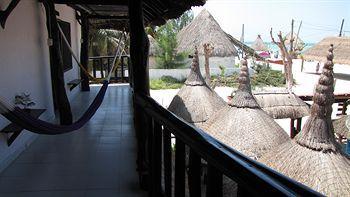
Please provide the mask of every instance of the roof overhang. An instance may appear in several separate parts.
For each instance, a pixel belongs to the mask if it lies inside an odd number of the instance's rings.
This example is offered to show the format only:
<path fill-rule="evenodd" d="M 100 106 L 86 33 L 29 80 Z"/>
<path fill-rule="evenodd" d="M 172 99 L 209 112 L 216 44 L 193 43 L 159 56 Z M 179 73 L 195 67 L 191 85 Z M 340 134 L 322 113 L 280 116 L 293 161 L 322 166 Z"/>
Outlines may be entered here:
<path fill-rule="evenodd" d="M 52 0 L 57 4 L 66 4 L 78 11 L 87 14 L 89 18 L 93 22 L 91 23 L 100 28 L 118 28 L 128 20 L 128 10 L 129 0 Z M 143 0 L 143 12 L 145 25 L 160 25 L 165 24 L 166 20 L 178 17 L 192 6 L 197 6 L 204 5 L 206 0 L 195 0 L 191 1 L 185 0 Z"/>

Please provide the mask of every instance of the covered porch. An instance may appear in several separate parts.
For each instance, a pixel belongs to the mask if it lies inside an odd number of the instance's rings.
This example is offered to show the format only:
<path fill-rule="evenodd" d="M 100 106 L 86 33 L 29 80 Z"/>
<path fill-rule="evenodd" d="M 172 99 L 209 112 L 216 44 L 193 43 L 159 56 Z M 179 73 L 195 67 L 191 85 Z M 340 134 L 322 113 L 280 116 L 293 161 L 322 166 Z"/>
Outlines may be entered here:
<path fill-rule="evenodd" d="M 130 87 L 126 84 L 121 85 L 112 85 L 107 91 L 105 99 L 93 118 L 82 128 L 77 131 L 57 136 L 40 135 L 9 167 L 0 174 L 0 196 L 70 196 L 79 197 L 102 196 L 106 197 L 111 196 L 146 196 L 146 192 L 140 189 L 138 179 L 136 168 L 136 140 L 133 122 Z M 99 90 L 99 86 L 92 86 L 90 92 L 80 92 L 71 104 L 74 117 L 79 117 L 86 109 Z"/>

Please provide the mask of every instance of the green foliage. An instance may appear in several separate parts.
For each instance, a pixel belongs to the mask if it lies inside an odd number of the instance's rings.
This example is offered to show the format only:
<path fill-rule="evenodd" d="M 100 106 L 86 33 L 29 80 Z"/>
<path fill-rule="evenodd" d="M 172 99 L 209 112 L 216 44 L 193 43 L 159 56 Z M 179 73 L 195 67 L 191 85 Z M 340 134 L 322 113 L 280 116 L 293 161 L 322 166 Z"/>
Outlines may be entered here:
<path fill-rule="evenodd" d="M 170 20 L 164 25 L 156 29 L 155 38 L 157 46 L 155 55 L 156 57 L 157 68 L 161 68 L 170 69 L 177 68 L 185 66 L 185 60 L 189 53 L 181 52 L 183 53 L 177 53 L 176 49 L 178 45 L 176 37 L 178 32 L 185 26 L 192 21 L 193 17 L 193 12 L 185 12 L 182 16 L 177 19 Z M 152 32 L 152 30 L 150 29 L 147 31 Z"/>
<path fill-rule="evenodd" d="M 171 76 L 163 76 L 159 79 L 154 79 L 150 80 L 150 89 L 156 90 L 165 89 L 177 89 L 181 87 L 183 85 L 184 81 L 185 80 L 179 80 Z"/>
<path fill-rule="evenodd" d="M 253 89 L 256 87 L 269 86 L 280 87 L 285 85 L 285 79 L 284 75 L 281 71 L 277 71 L 266 68 L 265 69 L 261 69 L 259 73 L 255 73 L 251 78 L 251 84 Z M 239 73 L 232 74 L 234 75 L 223 77 L 213 76 L 212 79 L 213 83 L 216 83 L 216 86 L 238 87 L 238 79 Z"/>
<path fill-rule="evenodd" d="M 219 65 L 220 72 L 220 76 L 223 77 L 225 77 L 226 67 L 222 65 Z"/>
<path fill-rule="evenodd" d="M 251 82 L 252 86 L 271 86 L 280 87 L 285 85 L 285 78 L 284 74 L 280 71 L 273 70 L 269 69 L 261 69 L 260 72 L 255 74 L 252 78 Z"/>
<path fill-rule="evenodd" d="M 121 31 L 105 29 L 91 29 L 89 35 L 89 47 L 90 45 L 89 54 L 91 56 L 114 55 L 116 48 L 122 33 Z M 126 43 L 127 47 L 128 43 Z"/>

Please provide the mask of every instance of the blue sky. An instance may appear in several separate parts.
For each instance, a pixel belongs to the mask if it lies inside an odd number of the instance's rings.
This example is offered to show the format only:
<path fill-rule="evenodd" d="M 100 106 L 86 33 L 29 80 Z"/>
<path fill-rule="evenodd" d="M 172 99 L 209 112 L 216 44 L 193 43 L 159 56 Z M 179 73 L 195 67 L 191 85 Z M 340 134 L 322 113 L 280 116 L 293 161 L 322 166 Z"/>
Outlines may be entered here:
<path fill-rule="evenodd" d="M 307 42 L 315 43 L 328 36 L 338 36 L 342 19 L 345 19 L 343 30 L 345 30 L 345 35 L 350 36 L 350 0 L 289 0 L 208 0 L 204 6 L 214 17 L 219 23 L 223 30 L 237 38 L 240 38 L 242 24 L 245 24 L 245 41 L 254 41 L 259 33 L 261 34 L 264 41 L 269 42 L 270 40 L 269 31 L 272 26 L 275 35 L 279 31 L 285 34 L 291 31 L 291 19 L 295 20 L 294 32 L 297 30 L 301 20 L 302 22 L 300 33 L 300 38 Z M 195 16 L 204 8 L 202 7 L 194 7 L 193 9 Z"/>

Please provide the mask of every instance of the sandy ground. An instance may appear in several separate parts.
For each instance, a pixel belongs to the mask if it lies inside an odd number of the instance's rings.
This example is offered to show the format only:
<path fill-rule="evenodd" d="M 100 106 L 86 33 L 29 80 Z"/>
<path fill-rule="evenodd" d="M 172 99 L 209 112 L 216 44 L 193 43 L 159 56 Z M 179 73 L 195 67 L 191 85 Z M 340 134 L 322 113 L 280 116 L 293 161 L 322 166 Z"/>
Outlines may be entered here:
<path fill-rule="evenodd" d="M 293 91 L 298 95 L 312 95 L 314 90 L 315 85 L 318 80 L 320 75 L 316 73 L 316 62 L 304 62 L 303 70 L 301 73 L 301 60 L 293 60 L 293 76 L 296 81 L 296 85 L 294 86 Z M 350 93 L 350 65 L 340 65 L 336 64 L 334 67 L 335 79 L 336 83 L 335 88 L 335 94 Z M 179 90 L 180 89 L 171 89 L 167 90 L 151 90 L 151 96 L 164 107 L 167 108 L 172 100 Z M 230 87 L 216 87 L 215 90 L 218 94 L 220 96 L 226 101 L 228 100 L 227 97 L 231 94 L 234 89 Z M 290 123 L 290 119 L 281 119 L 275 121 L 289 134 Z M 272 69 L 278 70 L 282 70 L 282 65 L 271 64 Z M 336 114 L 337 104 L 334 104 L 332 118 L 336 118 Z M 269 90 L 280 89 L 282 88 L 268 87 L 264 88 L 264 90 Z M 322 64 L 319 70 L 319 74 L 322 70 Z M 350 108 L 348 108 L 347 113 L 348 115 L 350 112 Z M 305 122 L 306 118 L 303 118 L 303 123 Z"/>

